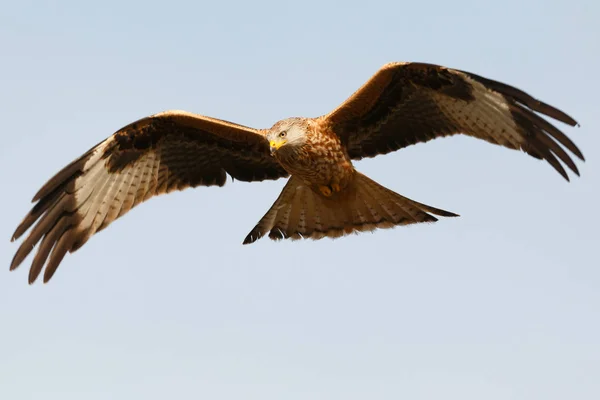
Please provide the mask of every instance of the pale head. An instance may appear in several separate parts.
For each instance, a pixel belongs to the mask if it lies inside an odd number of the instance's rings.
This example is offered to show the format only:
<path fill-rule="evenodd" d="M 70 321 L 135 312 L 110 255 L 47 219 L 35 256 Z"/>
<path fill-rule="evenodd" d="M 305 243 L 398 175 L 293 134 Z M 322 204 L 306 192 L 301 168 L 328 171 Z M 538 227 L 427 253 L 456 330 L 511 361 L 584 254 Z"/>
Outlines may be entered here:
<path fill-rule="evenodd" d="M 305 118 L 294 117 L 282 120 L 281 120 L 274 124 L 272 128 L 268 132 L 266 136 L 267 140 L 269 141 L 271 153 L 280 151 L 284 152 L 289 150 L 293 150 L 305 144 L 308 130 L 308 124 Z"/>

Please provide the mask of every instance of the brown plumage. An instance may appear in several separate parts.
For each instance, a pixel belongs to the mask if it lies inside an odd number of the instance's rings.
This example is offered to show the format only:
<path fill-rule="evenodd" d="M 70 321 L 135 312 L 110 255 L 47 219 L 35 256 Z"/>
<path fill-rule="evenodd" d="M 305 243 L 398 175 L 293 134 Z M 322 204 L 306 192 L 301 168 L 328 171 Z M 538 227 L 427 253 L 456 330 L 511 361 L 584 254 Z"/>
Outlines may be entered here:
<path fill-rule="evenodd" d="M 340 106 L 329 114 L 316 118 L 291 118 L 279 121 L 269 130 L 260 130 L 181 111 L 170 111 L 147 117 L 124 127 L 60 171 L 43 186 L 33 198 L 36 203 L 17 228 L 11 240 L 16 240 L 32 228 L 15 254 L 10 269 L 16 269 L 39 243 L 30 269 L 29 282 L 34 282 L 45 266 L 44 283 L 51 278 L 66 253 L 76 251 L 93 235 L 140 203 L 156 195 L 198 186 L 224 186 L 228 174 L 235 179 L 250 182 L 291 176 L 276 201 L 245 239 L 243 243 L 251 243 L 265 235 L 274 239 L 339 237 L 350 233 L 438 220 L 434 216 L 456 216 L 456 214 L 413 201 L 383 187 L 354 169 L 352 161 L 387 153 L 436 138 L 461 133 L 512 149 L 520 149 L 536 158 L 545 160 L 565 178 L 569 179 L 563 164 L 579 176 L 578 170 L 567 150 L 582 160 L 583 154 L 566 135 L 536 112 L 573 126 L 577 123 L 563 112 L 532 97 L 516 88 L 466 72 L 424 63 L 394 63 L 386 65 Z"/>

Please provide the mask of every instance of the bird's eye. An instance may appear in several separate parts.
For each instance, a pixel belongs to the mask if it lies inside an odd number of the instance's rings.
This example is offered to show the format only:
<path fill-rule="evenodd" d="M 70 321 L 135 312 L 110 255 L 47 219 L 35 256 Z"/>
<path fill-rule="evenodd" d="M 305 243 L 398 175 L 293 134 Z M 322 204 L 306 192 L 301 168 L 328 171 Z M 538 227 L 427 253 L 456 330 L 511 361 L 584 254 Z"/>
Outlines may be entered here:
<path fill-rule="evenodd" d="M 279 137 L 281 137 L 281 138 L 285 137 L 287 133 L 286 131 L 283 131 L 279 133 Z"/>

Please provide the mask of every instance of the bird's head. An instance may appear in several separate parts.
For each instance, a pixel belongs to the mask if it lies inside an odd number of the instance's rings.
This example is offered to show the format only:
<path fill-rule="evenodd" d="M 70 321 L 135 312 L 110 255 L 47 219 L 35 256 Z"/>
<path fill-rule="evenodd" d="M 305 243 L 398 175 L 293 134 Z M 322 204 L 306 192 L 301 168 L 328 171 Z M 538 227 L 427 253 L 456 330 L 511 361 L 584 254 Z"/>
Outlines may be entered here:
<path fill-rule="evenodd" d="M 271 153 L 292 151 L 303 145 L 306 141 L 306 137 L 308 125 L 304 119 L 300 118 L 290 118 L 277 122 L 268 132 L 266 137 L 269 142 Z"/>

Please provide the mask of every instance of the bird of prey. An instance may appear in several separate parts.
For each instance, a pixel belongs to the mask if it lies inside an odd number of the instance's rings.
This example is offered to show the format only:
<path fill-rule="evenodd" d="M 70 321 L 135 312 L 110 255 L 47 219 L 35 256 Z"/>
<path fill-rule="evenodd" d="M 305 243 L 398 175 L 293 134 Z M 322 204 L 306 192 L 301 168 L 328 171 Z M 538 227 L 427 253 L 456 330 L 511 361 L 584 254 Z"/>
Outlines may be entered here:
<path fill-rule="evenodd" d="M 39 243 L 29 274 L 29 283 L 34 283 L 45 265 L 44 282 L 50 280 L 66 253 L 76 251 L 95 234 L 142 202 L 156 195 L 198 186 L 224 186 L 228 175 L 240 181 L 255 182 L 289 177 L 279 197 L 245 238 L 243 244 L 249 244 L 267 234 L 271 239 L 340 237 L 352 233 L 409 224 L 438 221 L 435 216 L 453 217 L 457 214 L 414 201 L 380 185 L 356 170 L 352 161 L 388 153 L 417 143 L 460 133 L 512 149 L 519 149 L 538 159 L 545 160 L 568 181 L 568 176 L 561 162 L 579 176 L 577 167 L 567 151 L 584 160 L 582 153 L 568 137 L 539 114 L 543 114 L 571 126 L 578 125 L 570 116 L 514 87 L 464 71 L 426 63 L 399 62 L 386 64 L 343 103 L 328 114 L 315 118 L 294 117 L 278 121 L 269 129 L 255 129 L 226 121 L 181 111 L 168 111 L 149 116 L 123 127 L 62 169 L 41 187 L 33 199 L 34 206 L 18 226 L 11 240 L 16 240 L 32 228 L 13 258 L 10 269 L 16 269 Z"/>

